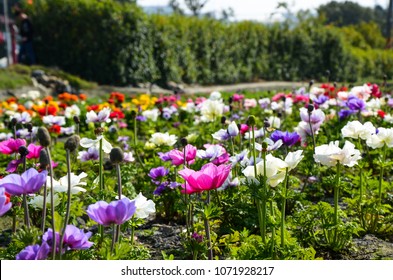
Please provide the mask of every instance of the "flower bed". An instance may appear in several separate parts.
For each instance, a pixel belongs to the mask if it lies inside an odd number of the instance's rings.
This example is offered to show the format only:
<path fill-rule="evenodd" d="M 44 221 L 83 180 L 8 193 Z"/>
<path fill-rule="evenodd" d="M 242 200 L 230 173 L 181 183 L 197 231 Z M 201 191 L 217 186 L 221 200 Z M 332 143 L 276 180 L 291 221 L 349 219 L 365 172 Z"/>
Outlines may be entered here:
<path fill-rule="evenodd" d="M 0 136 L 1 169 L 0 190 L 0 219 L 4 247 L 0 251 L 0 259 L 146 259 L 158 256 L 145 241 L 154 239 L 155 231 L 149 227 L 154 224 L 163 229 L 176 229 L 167 236 L 177 235 L 175 247 L 162 250 L 162 259 L 312 259 L 352 253 L 355 239 L 372 234 L 388 240 L 393 235 L 392 214 L 391 160 L 393 143 L 392 115 L 393 99 L 384 87 L 370 84 L 348 88 L 329 85 L 279 93 L 269 97 L 256 98 L 259 94 L 224 94 L 214 92 L 208 97 L 165 95 L 154 96 L 146 95 L 127 96 L 113 91 L 105 101 L 81 95 L 60 94 L 56 100 L 50 97 L 41 98 L 38 92 L 29 92 L 18 99 L 11 98 L 1 103 L 2 126 Z"/>

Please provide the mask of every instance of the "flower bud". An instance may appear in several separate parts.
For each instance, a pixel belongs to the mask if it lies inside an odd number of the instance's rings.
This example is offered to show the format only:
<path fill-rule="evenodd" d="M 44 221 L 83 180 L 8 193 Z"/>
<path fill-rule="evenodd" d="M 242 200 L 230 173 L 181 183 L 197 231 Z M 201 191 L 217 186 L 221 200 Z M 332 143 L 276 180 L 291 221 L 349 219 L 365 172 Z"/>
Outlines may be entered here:
<path fill-rule="evenodd" d="M 310 80 L 309 85 L 310 88 L 314 83 L 314 80 Z"/>
<path fill-rule="evenodd" d="M 113 165 L 110 159 L 105 159 L 103 166 L 104 170 L 108 171 L 113 169 L 114 166 Z"/>
<path fill-rule="evenodd" d="M 314 106 L 311 104 L 309 104 L 307 108 L 308 113 L 311 114 L 314 109 Z"/>
<path fill-rule="evenodd" d="M 226 120 L 226 118 L 227 117 L 223 116 L 221 118 L 221 124 L 225 124 Z"/>
<path fill-rule="evenodd" d="M 80 142 L 80 137 L 76 135 L 72 135 L 74 136 L 69 137 L 66 141 L 64 145 L 64 148 L 69 151 L 72 152 L 78 149 Z"/>
<path fill-rule="evenodd" d="M 104 128 L 100 127 L 96 128 L 94 131 L 96 136 L 99 136 L 103 134 L 104 130 Z"/>
<path fill-rule="evenodd" d="M 137 113 L 135 110 L 131 110 L 130 113 L 130 117 L 133 119 L 136 117 Z"/>
<path fill-rule="evenodd" d="M 79 116 L 74 116 L 73 119 L 76 124 L 79 124 L 80 123 L 80 119 Z"/>
<path fill-rule="evenodd" d="M 46 147 L 50 146 L 51 142 L 51 137 L 48 131 L 45 127 L 39 127 L 37 131 L 37 138 L 41 146 Z"/>
<path fill-rule="evenodd" d="M 251 115 L 250 115 L 247 120 L 247 125 L 254 126 L 256 124 L 256 120 L 255 116 Z"/>
<path fill-rule="evenodd" d="M 11 121 L 11 126 L 15 126 L 17 123 L 17 119 L 16 118 L 12 118 Z"/>
<path fill-rule="evenodd" d="M 18 150 L 19 154 L 23 157 L 27 156 L 29 153 L 28 148 L 27 150 L 26 146 L 23 145 L 19 147 Z"/>
<path fill-rule="evenodd" d="M 40 168 L 42 169 L 46 169 L 47 167 L 50 163 L 48 155 L 45 149 L 42 149 L 40 152 L 39 158 Z"/>
<path fill-rule="evenodd" d="M 112 148 L 112 150 L 110 152 L 110 160 L 112 164 L 117 164 L 121 163 L 124 159 L 124 155 L 123 150 L 118 147 L 114 147 L 116 148 Z"/>
<path fill-rule="evenodd" d="M 187 139 L 185 138 L 181 138 L 181 140 L 180 141 L 182 146 L 185 147 L 188 143 Z"/>
<path fill-rule="evenodd" d="M 27 129 L 29 133 L 31 133 L 33 128 L 33 125 L 31 123 L 27 123 L 26 126 Z"/>

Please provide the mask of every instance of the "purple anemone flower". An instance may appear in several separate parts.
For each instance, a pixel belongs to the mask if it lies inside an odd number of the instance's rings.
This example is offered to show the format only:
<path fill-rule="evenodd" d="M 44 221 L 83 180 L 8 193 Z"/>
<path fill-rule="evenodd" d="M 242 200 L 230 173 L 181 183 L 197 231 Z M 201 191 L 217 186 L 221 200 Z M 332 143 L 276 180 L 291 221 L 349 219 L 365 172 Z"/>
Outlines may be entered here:
<path fill-rule="evenodd" d="M 163 153 L 164 152 L 159 152 L 158 154 L 160 159 L 163 161 L 168 161 L 172 160 L 170 156 L 169 157 L 169 152 Z"/>
<path fill-rule="evenodd" d="M 159 166 L 159 167 L 151 169 L 148 175 L 149 177 L 156 181 L 162 177 L 168 175 L 169 171 L 169 170 L 162 166 Z"/>
<path fill-rule="evenodd" d="M 271 134 L 270 139 L 271 139 L 275 142 L 276 142 L 281 139 L 284 145 L 289 147 L 295 145 L 300 139 L 300 135 L 296 132 L 291 133 L 289 132 L 283 132 L 279 130 L 276 130 Z"/>
<path fill-rule="evenodd" d="M 328 97 L 324 95 L 320 95 L 320 96 L 314 98 L 313 100 L 314 104 L 320 105 L 319 106 L 323 104 L 330 99 Z"/>
<path fill-rule="evenodd" d="M 17 255 L 16 256 L 16 260 L 44 260 L 47 258 L 50 251 L 50 246 L 45 242 L 43 242 L 41 246 L 37 244 L 28 246 L 24 249 Z"/>
<path fill-rule="evenodd" d="M 11 174 L 7 176 L 0 180 L 0 187 L 4 187 L 7 192 L 12 195 L 18 196 L 24 194 L 33 194 L 39 191 L 46 181 L 47 175 L 47 171 L 45 170 L 40 173 L 34 168 L 30 168 L 21 175 L 15 174 Z"/>
<path fill-rule="evenodd" d="M 357 111 L 362 111 L 366 109 L 366 104 L 363 100 L 358 98 L 354 96 L 350 96 L 348 99 L 346 104 L 350 110 Z"/>
<path fill-rule="evenodd" d="M 88 206 L 87 213 L 90 218 L 98 223 L 102 225 L 107 226 L 114 224 L 120 225 L 129 220 L 134 214 L 136 210 L 135 201 L 132 201 L 125 197 L 121 200 L 113 201 L 109 204 L 104 201 L 99 201 L 94 204 Z"/>
<path fill-rule="evenodd" d="M 4 188 L 0 188 L 0 216 L 4 215 L 7 211 L 11 208 L 12 204 L 13 203 L 9 202 L 9 198 L 7 197 L 5 193 L 5 189 Z"/>
<path fill-rule="evenodd" d="M 63 244 L 65 245 L 62 247 L 72 250 L 82 249 L 86 249 L 90 248 L 93 244 L 92 242 L 88 241 L 92 234 L 91 232 L 85 233 L 83 229 L 78 228 L 73 225 L 67 225 L 64 235 Z M 44 233 L 42 240 L 52 246 L 53 232 L 51 228 Z M 59 247 L 60 241 L 60 234 L 56 231 L 56 243 Z M 59 250 L 59 248 L 56 249 Z"/>
<path fill-rule="evenodd" d="M 342 120 L 350 116 L 351 115 L 356 113 L 356 111 L 352 110 L 346 110 L 342 109 L 344 110 L 340 110 L 338 114 L 339 115 L 339 119 Z"/>

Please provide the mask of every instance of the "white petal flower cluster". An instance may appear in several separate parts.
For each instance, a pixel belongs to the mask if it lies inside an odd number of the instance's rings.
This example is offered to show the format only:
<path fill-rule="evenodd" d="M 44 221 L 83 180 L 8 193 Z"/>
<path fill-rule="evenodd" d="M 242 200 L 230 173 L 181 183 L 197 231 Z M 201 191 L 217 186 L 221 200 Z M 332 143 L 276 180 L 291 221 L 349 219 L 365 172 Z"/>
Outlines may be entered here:
<path fill-rule="evenodd" d="M 151 200 L 146 200 L 148 199 L 141 194 L 143 193 L 139 193 L 137 197 L 131 201 L 135 201 L 136 211 L 134 215 L 138 218 L 144 219 L 145 218 L 146 218 L 151 214 L 156 212 L 155 205 L 155 203 Z"/>
<path fill-rule="evenodd" d="M 327 145 L 323 145 L 315 147 L 315 152 L 314 157 L 315 161 L 323 165 L 331 167 L 337 165 L 337 163 L 350 167 L 352 167 L 357 164 L 361 157 L 360 151 L 356 149 L 353 143 L 346 141 L 342 149 L 339 146 L 339 141 L 332 141 Z"/>
<path fill-rule="evenodd" d="M 372 134 L 375 134 L 376 130 L 376 129 L 371 122 L 367 122 L 364 124 L 362 124 L 358 121 L 351 121 L 353 122 L 349 122 L 342 128 L 341 132 L 344 138 L 350 138 L 357 139 L 362 138 L 360 139 L 366 140 L 371 137 Z"/>
<path fill-rule="evenodd" d="M 142 115 L 147 118 L 146 119 L 150 120 L 154 122 L 156 122 L 158 118 L 160 113 L 158 109 L 156 108 L 155 108 L 151 110 L 146 110 L 142 112 Z"/>
<path fill-rule="evenodd" d="M 98 151 L 99 149 L 100 143 L 100 139 L 102 139 L 102 148 L 104 152 L 104 153 L 109 154 L 112 149 L 112 145 L 101 135 L 102 136 L 98 136 L 96 139 L 82 138 L 80 141 L 80 145 L 81 147 L 89 149 L 87 148 L 95 147 Z"/>
<path fill-rule="evenodd" d="M 390 148 L 393 147 L 393 128 L 387 128 L 379 127 L 376 133 L 371 135 L 367 140 L 366 143 L 368 146 L 374 149 L 378 148 L 382 148 L 385 145 Z"/>
<path fill-rule="evenodd" d="M 173 135 L 169 135 L 169 133 L 168 132 L 164 133 L 156 133 L 152 134 L 150 140 L 148 141 L 158 147 L 161 146 L 172 146 L 176 143 L 177 139 L 177 136 Z"/>
<path fill-rule="evenodd" d="M 80 173 L 82 174 L 76 175 L 73 173 L 70 174 L 71 184 L 71 194 L 76 194 L 80 192 L 86 192 L 86 189 L 79 186 L 85 186 L 88 184 L 85 182 L 80 181 L 88 176 L 85 172 Z M 53 188 L 54 192 L 60 193 L 61 192 L 67 192 L 68 188 L 68 176 L 66 175 L 62 177 L 58 180 L 59 181 L 53 180 Z M 48 176 L 47 179 L 47 186 L 50 186 L 50 176 Z"/>
<path fill-rule="evenodd" d="M 222 116 L 224 112 L 225 104 L 220 100 L 211 100 L 209 99 L 200 104 L 201 122 L 211 122 L 216 120 Z"/>
<path fill-rule="evenodd" d="M 111 122 L 111 119 L 109 118 L 111 110 L 110 108 L 106 107 L 105 107 L 97 114 L 92 110 L 87 113 L 86 114 L 86 123 L 102 123 L 107 122 L 107 123 Z"/>

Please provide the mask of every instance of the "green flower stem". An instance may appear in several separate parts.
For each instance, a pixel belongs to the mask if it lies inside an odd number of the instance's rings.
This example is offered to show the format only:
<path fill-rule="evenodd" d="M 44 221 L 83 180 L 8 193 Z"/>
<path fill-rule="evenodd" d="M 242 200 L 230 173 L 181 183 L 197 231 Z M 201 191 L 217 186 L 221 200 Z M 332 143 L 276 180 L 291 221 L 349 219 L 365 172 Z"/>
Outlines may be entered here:
<path fill-rule="evenodd" d="M 134 221 L 134 215 L 131 219 L 131 238 L 130 236 L 131 240 L 129 241 L 131 241 L 131 245 L 134 245 L 134 236 L 135 232 Z"/>
<path fill-rule="evenodd" d="M 379 181 L 378 192 L 378 204 L 381 205 L 382 201 L 382 185 L 383 181 L 384 167 L 386 159 L 387 147 L 388 146 L 384 145 L 383 150 L 382 160 L 381 164 L 380 173 Z"/>
<path fill-rule="evenodd" d="M 137 121 L 135 117 L 134 120 L 133 126 L 134 130 L 134 148 L 136 156 L 144 171 L 146 171 L 145 168 L 144 164 L 139 155 L 139 153 L 137 145 L 137 140 L 138 142 L 137 135 Z"/>
<path fill-rule="evenodd" d="M 264 167 L 263 184 L 263 190 L 262 188 L 263 195 L 261 208 L 262 212 L 262 231 L 263 233 L 262 240 L 266 245 L 266 224 L 267 214 L 266 195 L 267 180 L 266 171 L 266 152 L 263 148 L 262 151 L 262 155 L 264 163 Z"/>
<path fill-rule="evenodd" d="M 308 121 L 309 125 L 311 134 L 313 145 L 313 152 L 315 155 L 315 149 L 316 145 L 314 132 L 312 127 L 311 120 L 311 115 L 309 112 L 309 123 Z"/>
<path fill-rule="evenodd" d="M 290 169 L 286 168 L 286 172 L 285 176 L 284 185 L 283 195 L 281 209 L 281 246 L 284 247 L 285 245 L 285 217 L 286 205 L 287 193 L 289 181 L 289 174 L 288 176 L 289 170 Z"/>
<path fill-rule="evenodd" d="M 335 245 L 337 241 L 337 227 L 339 218 L 338 215 L 338 205 L 339 199 L 340 181 L 340 177 L 341 167 L 339 162 L 337 162 L 337 169 L 336 180 L 334 188 L 334 227 L 335 225 L 334 233 L 334 237 L 333 241 Z"/>
<path fill-rule="evenodd" d="M 52 233 L 52 259 L 55 259 L 56 253 L 56 237 L 55 222 L 55 218 L 54 199 L 53 178 L 53 169 L 51 156 L 50 149 L 47 147 L 45 148 L 48 156 L 49 162 L 50 185 L 50 193 L 51 209 L 51 213 Z"/>
<path fill-rule="evenodd" d="M 116 240 L 116 224 L 113 224 L 112 229 L 113 230 L 112 237 L 111 250 L 111 254 L 113 254 L 114 247 Z"/>
<path fill-rule="evenodd" d="M 271 245 L 271 258 L 274 259 L 275 257 L 275 226 L 273 223 L 272 228 Z M 270 214 L 273 220 L 274 220 L 275 213 L 274 208 L 274 204 L 272 199 L 270 202 Z"/>
<path fill-rule="evenodd" d="M 42 219 L 41 230 L 43 234 L 45 231 L 46 217 L 47 199 L 47 183 L 45 182 L 44 186 L 43 199 L 43 204 L 42 215 Z"/>
<path fill-rule="evenodd" d="M 208 240 L 208 258 L 209 260 L 213 260 L 213 253 L 211 239 L 210 228 L 210 224 L 208 218 L 205 214 L 204 221 L 204 223 L 206 236 Z M 210 191 L 208 191 L 207 200 L 206 204 L 209 205 L 210 201 Z"/>
<path fill-rule="evenodd" d="M 24 215 L 24 219 L 25 225 L 29 230 L 30 226 L 29 210 L 28 208 L 27 197 L 24 193 L 23 198 Z M 23 170 L 24 173 L 26 170 L 26 156 L 22 156 Z"/>
<path fill-rule="evenodd" d="M 117 164 L 115 164 L 117 178 L 118 194 L 119 200 L 121 199 L 122 195 L 122 184 L 121 177 L 120 166 L 117 162 Z M 117 225 L 116 229 L 116 233 L 115 242 L 118 242 L 121 230 L 120 225 Z"/>
<path fill-rule="evenodd" d="M 258 213 L 258 219 L 262 240 L 265 245 L 266 242 L 266 227 L 264 218 L 266 215 L 266 213 L 264 214 L 260 199 L 257 196 L 256 200 L 256 204 Z M 254 164 L 254 174 L 255 178 L 257 178 L 256 157 L 255 140 L 255 136 L 254 125 L 251 126 L 252 136 L 252 149 Z"/>
<path fill-rule="evenodd" d="M 104 188 L 103 175 L 103 139 L 102 137 L 99 141 L 99 187 L 101 192 L 102 192 Z"/>
<path fill-rule="evenodd" d="M 67 175 L 67 181 L 68 185 L 67 192 L 67 198 L 66 213 L 64 221 L 64 223 L 62 231 L 60 238 L 59 251 L 59 258 L 61 261 L 62 257 L 62 253 L 64 238 L 65 233 L 68 223 L 70 214 L 71 198 L 71 173 L 70 152 L 67 148 L 66 151 L 66 155 Z"/>

